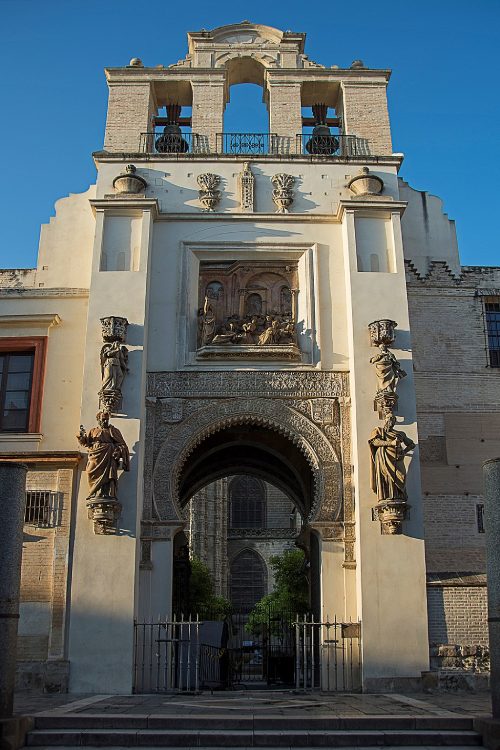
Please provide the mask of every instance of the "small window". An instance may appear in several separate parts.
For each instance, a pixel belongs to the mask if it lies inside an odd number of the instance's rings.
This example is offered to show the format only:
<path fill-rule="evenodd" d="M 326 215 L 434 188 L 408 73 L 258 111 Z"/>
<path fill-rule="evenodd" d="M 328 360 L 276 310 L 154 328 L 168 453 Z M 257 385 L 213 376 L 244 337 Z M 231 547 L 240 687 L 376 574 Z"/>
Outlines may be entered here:
<path fill-rule="evenodd" d="M 485 307 L 485 316 L 488 342 L 489 362 L 491 367 L 500 368 L 500 298 L 490 298 L 484 303 Z"/>
<path fill-rule="evenodd" d="M 39 490 L 37 491 L 26 491 L 26 499 L 24 524 L 44 528 L 49 528 L 58 526 L 60 522 L 60 511 L 61 509 L 60 494 L 56 492 Z"/>
<path fill-rule="evenodd" d="M 476 507 L 477 525 L 477 529 L 478 533 L 485 533 L 484 518 L 484 504 L 477 504 Z"/>
<path fill-rule="evenodd" d="M 232 480 L 230 487 L 230 526 L 233 528 L 266 528 L 266 502 L 265 489 L 263 483 L 257 478 L 250 476 L 242 475 Z"/>

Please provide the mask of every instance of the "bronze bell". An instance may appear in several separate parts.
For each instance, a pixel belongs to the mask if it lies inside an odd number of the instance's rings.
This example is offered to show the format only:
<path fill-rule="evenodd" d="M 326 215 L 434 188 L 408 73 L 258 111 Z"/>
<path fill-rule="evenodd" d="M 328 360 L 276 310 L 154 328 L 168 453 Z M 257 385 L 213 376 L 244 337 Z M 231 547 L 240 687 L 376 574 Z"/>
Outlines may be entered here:
<path fill-rule="evenodd" d="M 339 149 L 339 139 L 335 136 L 331 134 L 330 129 L 326 123 L 327 112 L 328 108 L 326 104 L 314 104 L 312 108 L 315 123 L 311 137 L 307 142 L 305 146 L 308 153 L 322 155 L 332 155 Z"/>
<path fill-rule="evenodd" d="M 181 111 L 181 105 L 166 105 L 168 124 L 164 127 L 163 134 L 158 137 L 155 142 L 156 151 L 160 153 L 186 153 L 189 149 L 188 143 L 182 136 L 182 132 L 178 123 Z"/>

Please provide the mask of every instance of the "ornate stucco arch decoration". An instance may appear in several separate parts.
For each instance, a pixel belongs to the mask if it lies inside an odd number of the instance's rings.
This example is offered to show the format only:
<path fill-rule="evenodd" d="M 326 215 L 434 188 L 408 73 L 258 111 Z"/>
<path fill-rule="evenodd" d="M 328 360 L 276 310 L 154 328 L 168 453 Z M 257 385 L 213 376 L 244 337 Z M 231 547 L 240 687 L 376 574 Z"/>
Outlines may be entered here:
<path fill-rule="evenodd" d="M 184 514 L 179 498 L 179 486 L 181 473 L 191 454 L 205 439 L 231 426 L 241 424 L 252 424 L 276 431 L 285 437 L 301 451 L 310 467 L 314 482 L 314 491 L 312 504 L 307 521 L 335 522 L 341 519 L 342 509 L 342 473 L 340 461 L 332 445 L 318 427 L 304 415 L 276 400 L 264 399 L 230 399 L 202 408 L 192 414 L 172 431 L 161 447 L 153 468 L 153 505 L 160 520 L 183 520 Z M 175 518 L 168 517 L 175 512 Z"/>

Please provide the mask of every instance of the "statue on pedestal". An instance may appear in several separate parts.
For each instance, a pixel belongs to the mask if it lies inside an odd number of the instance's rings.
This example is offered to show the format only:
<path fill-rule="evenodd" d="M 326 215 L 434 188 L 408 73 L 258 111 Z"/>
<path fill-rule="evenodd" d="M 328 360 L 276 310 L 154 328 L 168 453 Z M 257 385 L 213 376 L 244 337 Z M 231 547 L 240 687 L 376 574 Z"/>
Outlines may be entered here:
<path fill-rule="evenodd" d="M 94 521 L 94 532 L 99 533 L 113 533 L 116 529 L 116 522 L 121 510 L 121 505 L 117 499 L 117 491 L 118 469 L 129 471 L 130 465 L 129 450 L 119 430 L 115 427 L 109 424 L 109 413 L 100 411 L 96 416 L 98 427 L 91 428 L 87 433 L 81 425 L 77 439 L 80 444 L 88 449 L 87 475 L 89 486 L 89 494 L 87 498 L 90 518 Z"/>

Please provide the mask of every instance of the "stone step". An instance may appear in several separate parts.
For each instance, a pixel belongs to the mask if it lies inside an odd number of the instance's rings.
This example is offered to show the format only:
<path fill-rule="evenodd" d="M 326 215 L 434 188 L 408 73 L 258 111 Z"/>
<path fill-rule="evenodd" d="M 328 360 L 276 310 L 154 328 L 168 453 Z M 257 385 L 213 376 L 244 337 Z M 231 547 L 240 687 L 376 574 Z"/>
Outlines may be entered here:
<path fill-rule="evenodd" d="M 27 735 L 27 747 L 73 747 L 77 746 L 96 747 L 167 747 L 171 748 L 202 747 L 246 748 L 306 747 L 320 748 L 402 746 L 433 746 L 481 746 L 481 736 L 474 731 L 460 730 L 374 730 L 363 730 L 359 729 L 326 731 L 316 730 L 299 731 L 292 729 L 287 731 L 271 730 L 235 730 L 205 729 L 201 731 L 194 729 L 170 729 L 166 730 L 104 729 L 58 729 L 48 730 L 36 729 Z"/>
<path fill-rule="evenodd" d="M 259 716 L 235 714 L 145 714 L 96 714 L 87 713 L 52 716 L 35 716 L 35 729 L 135 729 L 140 730 L 147 729 L 170 730 L 168 729 L 209 730 L 292 730 L 410 730 L 473 730 L 473 719 L 469 717 L 439 716 L 358 716 L 354 717 L 322 716 L 293 716 L 273 715 Z"/>

